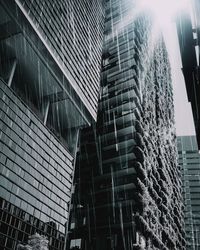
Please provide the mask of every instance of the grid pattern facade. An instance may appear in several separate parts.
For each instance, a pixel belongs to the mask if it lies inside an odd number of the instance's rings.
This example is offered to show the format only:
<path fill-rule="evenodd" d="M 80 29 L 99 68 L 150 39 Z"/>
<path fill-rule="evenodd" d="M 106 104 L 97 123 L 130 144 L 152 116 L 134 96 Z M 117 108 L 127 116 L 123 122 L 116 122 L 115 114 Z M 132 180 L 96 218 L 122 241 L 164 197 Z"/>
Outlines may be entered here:
<path fill-rule="evenodd" d="M 55 228 L 55 224 L 42 221 L 28 212 L 25 212 L 24 210 L 1 198 L 0 199 L 0 231 L 4 233 L 0 233 L 0 245 L 1 249 L 5 250 L 12 249 L 17 249 L 18 243 L 21 242 L 27 242 L 29 236 L 37 233 L 47 236 L 49 241 L 50 249 L 64 249 L 65 235 Z"/>
<path fill-rule="evenodd" d="M 43 1 L 37 0 L 33 1 L 29 0 L 16 0 L 19 7 L 26 13 L 37 30 L 44 40 L 45 43 L 49 48 L 54 58 L 56 58 L 58 64 L 63 70 L 66 75 L 69 82 L 75 90 L 82 101 L 93 117 L 96 119 L 96 115 L 99 92 L 99 75 L 102 49 L 103 29 L 103 8 L 101 0 L 89 0 L 76 1 L 72 0 L 66 1 L 52 1 L 47 0 Z"/>
<path fill-rule="evenodd" d="M 30 110 L 15 94 L 4 82 L 0 80 L 0 163 L 1 169 L 0 183 L 1 205 L 3 201 L 7 204 L 5 207 L 11 206 L 26 214 L 23 219 L 23 223 L 28 223 L 30 216 L 42 223 L 52 225 L 52 228 L 63 236 L 65 232 L 65 226 L 68 216 L 68 205 L 70 198 L 70 193 L 72 181 L 73 158 L 69 152 Z M 5 247 L 7 235 L 12 237 L 13 243 L 17 240 L 22 240 L 17 233 L 13 237 L 10 231 L 5 233 L 2 221 L 1 236 L 1 249 L 14 249 L 11 247 Z M 4 209 L 4 214 L 8 213 L 9 219 L 13 211 Z M 57 248 L 52 245 L 49 249 L 62 249 L 61 246 Z M 11 224 L 9 228 L 14 228 Z M 21 232 L 19 227 L 17 232 Z M 28 234 L 24 234 L 25 239 Z"/>
<path fill-rule="evenodd" d="M 105 19 L 105 37 L 102 62 L 101 93 L 97 123 L 93 128 L 82 131 L 81 146 L 75 177 L 75 193 L 73 197 L 73 203 L 72 216 L 70 224 L 70 249 L 146 249 L 185 249 L 183 221 L 183 209 L 181 191 L 180 172 L 178 168 L 174 124 L 173 101 L 170 70 L 167 53 L 161 36 L 154 40 L 152 35 L 153 26 L 150 18 L 140 15 L 136 17 L 131 15 L 138 12 L 136 2 L 125 0 L 111 0 L 106 2 Z"/>
<path fill-rule="evenodd" d="M 196 250 L 200 249 L 200 190 L 200 155 L 198 151 L 197 141 L 195 136 L 184 136 L 182 137 L 178 137 L 179 164 L 180 164 L 182 172 L 183 193 L 185 208 L 185 228 L 186 234 L 187 250 Z"/>

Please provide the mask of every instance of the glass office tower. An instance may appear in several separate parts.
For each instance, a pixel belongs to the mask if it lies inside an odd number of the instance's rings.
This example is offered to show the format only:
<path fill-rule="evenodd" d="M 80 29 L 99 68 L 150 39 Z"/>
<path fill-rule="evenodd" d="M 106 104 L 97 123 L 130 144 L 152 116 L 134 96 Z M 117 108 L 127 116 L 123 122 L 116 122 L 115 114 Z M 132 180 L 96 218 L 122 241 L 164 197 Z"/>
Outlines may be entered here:
<path fill-rule="evenodd" d="M 103 29 L 103 8 L 100 0 L 62 1 L 26 1 L 2 0 L 0 4 L 0 165 L 0 249 L 15 249 L 19 243 L 26 243 L 29 235 L 33 235 L 37 232 L 48 237 L 50 249 L 65 249 L 65 239 L 72 188 L 72 184 L 79 132 L 80 127 L 87 126 L 96 119 L 97 103 L 99 92 L 99 86 Z"/>
<path fill-rule="evenodd" d="M 81 131 L 80 148 L 77 161 L 71 212 L 68 242 L 69 249 L 116 250 L 151 249 L 177 249 L 181 250 L 185 249 L 183 218 L 183 206 L 182 202 L 180 173 L 177 162 L 176 141 L 174 127 L 174 112 L 170 68 L 166 49 L 161 34 L 156 31 L 156 27 L 148 13 L 141 13 L 137 1 L 123 0 L 107 0 L 105 6 L 105 24 L 101 80 L 101 92 L 97 122 L 93 127 Z"/>
<path fill-rule="evenodd" d="M 200 189 L 200 155 L 198 149 L 197 141 L 195 136 L 182 136 L 178 138 L 178 143 L 179 163 L 181 167 L 182 177 L 183 189 L 183 193 L 185 208 L 184 214 L 185 216 L 185 228 L 186 234 L 187 250 L 195 250 L 200 248 Z"/>

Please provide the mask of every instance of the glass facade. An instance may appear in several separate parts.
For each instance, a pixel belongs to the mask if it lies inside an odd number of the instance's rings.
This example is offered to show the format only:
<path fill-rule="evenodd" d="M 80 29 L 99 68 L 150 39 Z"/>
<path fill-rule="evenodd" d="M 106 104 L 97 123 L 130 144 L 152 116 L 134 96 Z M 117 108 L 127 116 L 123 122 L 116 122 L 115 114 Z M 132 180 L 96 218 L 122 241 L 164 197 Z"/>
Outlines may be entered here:
<path fill-rule="evenodd" d="M 37 232 L 41 235 L 46 235 L 49 241 L 50 249 L 64 249 L 65 235 L 58 230 L 53 222 L 45 222 L 39 219 L 31 214 L 16 206 L 1 198 L 0 199 L 0 231 L 4 233 L 0 233 L 0 245 L 1 249 L 17 249 L 17 247 L 19 242 L 27 242 L 29 235 L 33 235 Z"/>
<path fill-rule="evenodd" d="M 0 81 L 0 132 L 0 161 L 1 165 L 0 172 L 0 190 L 3 214 L 7 214 L 5 207 L 12 207 L 7 217 L 11 218 L 13 209 L 20 211 L 24 216 L 20 221 L 24 219 L 23 224 L 26 225 L 29 217 L 34 219 L 39 223 L 52 226 L 63 238 L 68 217 L 71 189 L 73 169 L 73 161 L 74 157 L 70 153 L 42 123 L 3 81 Z M 16 232 L 14 238 L 10 235 L 12 225 L 10 225 L 10 231 L 5 231 L 4 222 L 2 220 L 1 231 L 2 242 L 1 249 L 15 249 L 10 247 L 11 241 L 15 244 L 20 240 L 27 239 L 29 233 L 25 231 L 23 237 L 18 237 Z M 20 226 L 14 229 L 17 232 L 21 231 Z M 43 228 L 43 233 L 47 233 L 47 227 Z M 6 240 L 7 234 L 12 238 L 8 241 Z M 55 245 L 51 245 L 53 249 L 59 249 Z M 32 232 L 36 231 L 36 225 Z"/>
<path fill-rule="evenodd" d="M 184 213 L 185 215 L 185 228 L 186 234 L 187 250 L 195 250 L 200 248 L 200 189 L 200 155 L 198 149 L 196 138 L 195 136 L 182 136 L 178 138 L 179 165 L 180 163 L 182 174 L 183 194 L 185 209 Z"/>
<path fill-rule="evenodd" d="M 66 249 L 66 237 L 71 196 L 73 191 L 72 186 L 79 133 L 79 129 L 88 125 L 96 119 L 97 101 L 99 93 L 101 56 L 103 33 L 103 10 L 101 1 L 33 1 L 3 0 L 0 4 L 0 175 L 0 250 L 16 249 L 19 243 L 26 244 L 29 236 L 37 232 L 48 237 L 50 250 L 61 250 Z"/>
<path fill-rule="evenodd" d="M 137 1 L 121 0 L 108 0 L 105 4 L 105 31 L 102 60 L 101 91 L 97 122 L 92 128 L 81 131 L 80 150 L 77 162 L 74 186 L 75 191 L 73 195 L 69 230 L 68 247 L 72 249 L 113 249 L 117 250 L 128 249 L 185 249 L 183 221 L 183 207 L 181 193 L 180 173 L 177 162 L 176 141 L 174 127 L 173 101 L 170 70 L 167 52 L 161 34 L 154 34 L 154 25 L 148 13 L 138 13 Z"/>
<path fill-rule="evenodd" d="M 47 0 L 43 1 L 37 0 L 33 1 L 29 0 L 17 0 L 16 3 L 25 14 L 40 35 L 46 45 L 49 49 L 66 76 L 69 82 L 75 90 L 82 101 L 93 117 L 96 119 L 97 105 L 99 93 L 99 82 L 100 78 L 99 74 L 102 48 L 103 30 L 103 0 L 86 0 L 76 1 L 72 0 L 64 1 L 59 1 Z"/>

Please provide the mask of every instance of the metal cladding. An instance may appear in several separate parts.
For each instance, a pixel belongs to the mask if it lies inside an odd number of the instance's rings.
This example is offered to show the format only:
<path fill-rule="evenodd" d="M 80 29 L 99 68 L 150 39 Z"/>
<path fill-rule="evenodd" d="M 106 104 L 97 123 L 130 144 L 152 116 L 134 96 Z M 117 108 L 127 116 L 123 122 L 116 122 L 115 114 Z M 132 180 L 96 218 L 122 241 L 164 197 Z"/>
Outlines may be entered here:
<path fill-rule="evenodd" d="M 199 194 L 200 186 L 200 155 L 198 149 L 197 141 L 195 136 L 181 136 L 177 138 L 179 158 L 179 164 L 181 167 L 182 177 L 183 193 L 184 203 L 185 207 L 184 212 L 186 239 L 186 250 L 193 250 L 198 249 L 199 245 L 200 218 L 199 212 L 200 210 L 200 192 Z"/>
<path fill-rule="evenodd" d="M 168 250 L 173 249 L 181 250 L 185 249 L 183 213 L 180 173 L 177 163 L 177 155 L 174 125 L 174 111 L 170 67 L 167 52 L 161 34 L 154 34 L 154 26 L 149 16 L 141 14 L 136 16 L 131 16 L 136 7 L 132 1 L 120 1 L 106 2 L 105 34 L 102 63 L 101 92 L 97 123 L 93 128 L 83 130 L 81 134 L 80 150 L 77 162 L 75 180 L 75 192 L 73 196 L 71 218 L 69 229 L 69 245 L 70 249 L 158 249 Z"/>
<path fill-rule="evenodd" d="M 65 227 L 69 211 L 69 203 L 71 196 L 70 190 L 72 185 L 73 161 L 74 159 L 70 152 L 56 138 L 35 115 L 4 82 L 0 80 L 0 97 L 1 95 L 0 106 L 0 162 L 1 166 L 0 175 L 0 249 L 15 249 L 19 243 L 26 243 L 29 236 L 37 232 L 41 235 L 46 235 L 50 239 L 49 250 L 64 249 Z"/>
<path fill-rule="evenodd" d="M 49 242 L 48 246 L 50 250 L 66 250 L 66 231 L 68 223 L 75 160 L 80 127 L 87 126 L 96 119 L 100 80 L 101 52 L 103 37 L 103 10 L 101 0 L 61 1 L 46 0 L 42 1 L 2 0 L 0 4 L 0 249 L 4 250 L 22 248 L 30 236 L 36 233 L 47 236 Z"/>
<path fill-rule="evenodd" d="M 37 32 L 63 72 L 69 83 L 75 91 L 85 106 L 89 111 L 94 120 L 96 117 L 97 107 L 99 92 L 99 75 L 102 49 L 103 29 L 103 8 L 101 0 L 86 0 L 76 1 L 72 0 L 64 1 L 55 1 L 51 0 L 46 1 L 34 0 L 16 0 L 17 4 Z"/>

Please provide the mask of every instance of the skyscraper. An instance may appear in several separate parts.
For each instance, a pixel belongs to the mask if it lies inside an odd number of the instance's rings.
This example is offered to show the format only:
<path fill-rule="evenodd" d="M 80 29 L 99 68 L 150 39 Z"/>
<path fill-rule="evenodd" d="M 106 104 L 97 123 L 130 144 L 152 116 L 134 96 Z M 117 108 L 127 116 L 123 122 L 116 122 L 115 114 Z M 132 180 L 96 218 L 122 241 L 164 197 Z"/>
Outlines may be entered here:
<path fill-rule="evenodd" d="M 185 226 L 186 236 L 187 250 L 194 250 L 200 248 L 200 189 L 200 155 L 198 151 L 197 141 L 195 136 L 182 136 L 177 139 L 178 144 L 179 162 L 181 167 L 182 177 L 183 189 L 183 193 L 185 208 L 184 214 L 185 218 Z"/>
<path fill-rule="evenodd" d="M 199 96 L 200 90 L 199 86 L 200 74 L 199 68 L 200 50 L 200 34 L 199 30 L 200 26 L 200 18 L 199 14 L 200 8 L 200 2 L 197 0 L 193 0 L 189 2 L 192 4 L 191 13 L 186 12 L 186 13 L 182 12 L 177 20 L 177 27 L 179 42 L 182 61 L 182 69 L 185 81 L 188 99 L 191 104 L 194 119 L 194 123 L 196 132 L 197 139 L 199 150 L 200 148 L 200 118 L 199 120 L 200 114 L 200 94 Z"/>
<path fill-rule="evenodd" d="M 180 173 L 177 162 L 177 155 L 174 122 L 173 99 L 169 61 L 163 39 L 149 15 L 141 12 L 137 1 L 121 0 L 111 0 L 105 2 L 105 21 L 104 40 L 102 60 L 101 91 L 97 123 L 91 128 L 82 130 L 80 140 L 80 152 L 77 160 L 72 207 L 69 231 L 69 249 L 113 249 L 117 250 L 128 249 L 185 249 L 183 221 L 183 206 L 182 202 Z"/>
<path fill-rule="evenodd" d="M 0 249 L 15 249 L 20 242 L 26 243 L 28 236 L 36 232 L 47 235 L 50 245 L 50 249 L 64 249 L 66 230 L 67 226 L 72 182 L 80 127 L 87 126 L 96 119 L 97 103 L 99 92 L 99 86 L 103 29 L 103 8 L 101 0 L 61 1 L 25 1 L 3 0 L 0 4 L 0 134 L 0 198 Z"/>

